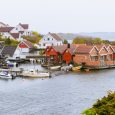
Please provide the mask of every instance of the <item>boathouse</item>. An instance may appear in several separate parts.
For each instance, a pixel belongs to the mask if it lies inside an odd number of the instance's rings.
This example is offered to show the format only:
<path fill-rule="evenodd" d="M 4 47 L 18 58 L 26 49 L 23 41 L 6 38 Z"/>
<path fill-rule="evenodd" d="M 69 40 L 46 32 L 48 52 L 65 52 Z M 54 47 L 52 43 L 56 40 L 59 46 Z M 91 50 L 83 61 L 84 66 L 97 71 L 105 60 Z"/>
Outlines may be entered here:
<path fill-rule="evenodd" d="M 63 45 L 59 46 L 50 46 L 46 48 L 44 52 L 44 56 L 46 56 L 48 62 L 49 61 L 51 63 L 61 63 L 62 61 L 62 55 L 65 50 L 66 50 L 67 46 L 68 45 Z"/>
<path fill-rule="evenodd" d="M 109 45 L 110 46 L 101 45 L 97 45 L 95 46 L 80 46 L 76 49 L 74 58 L 73 59 L 74 63 L 81 64 L 79 65 L 84 65 L 92 67 L 92 66 L 95 67 L 105 67 L 114 65 L 114 54 L 113 47 Z"/>
<path fill-rule="evenodd" d="M 76 49 L 78 45 L 72 45 L 68 44 L 66 49 L 65 50 L 62 55 L 62 62 L 63 60 L 66 64 L 73 63 L 73 57 Z"/>

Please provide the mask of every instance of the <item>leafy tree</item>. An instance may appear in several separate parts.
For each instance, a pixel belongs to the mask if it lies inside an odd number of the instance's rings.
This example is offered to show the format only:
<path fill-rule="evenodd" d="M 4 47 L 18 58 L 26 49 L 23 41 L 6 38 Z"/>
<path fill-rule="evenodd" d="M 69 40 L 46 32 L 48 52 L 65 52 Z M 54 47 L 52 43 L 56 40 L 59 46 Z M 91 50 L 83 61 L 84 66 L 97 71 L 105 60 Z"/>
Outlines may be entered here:
<path fill-rule="evenodd" d="M 101 38 L 96 38 L 93 40 L 94 44 L 101 44 L 102 42 Z"/>
<path fill-rule="evenodd" d="M 5 45 L 8 46 L 16 46 L 20 43 L 16 40 L 8 38 L 5 38 L 4 41 L 5 41 Z"/>
<path fill-rule="evenodd" d="M 38 42 L 42 39 L 42 35 L 36 32 L 32 32 L 33 35 L 31 36 L 22 36 L 23 38 L 35 44 L 40 43 Z"/>
<path fill-rule="evenodd" d="M 63 44 L 68 44 L 68 42 L 69 41 L 65 40 L 64 39 Z"/>
<path fill-rule="evenodd" d="M 110 41 L 108 40 L 102 40 L 102 43 L 106 44 L 110 44 Z"/>
<path fill-rule="evenodd" d="M 5 43 L 5 44 L 10 45 L 11 43 L 11 39 L 10 38 L 6 38 Z"/>
<path fill-rule="evenodd" d="M 101 38 L 95 38 L 82 36 L 80 36 L 76 37 L 73 41 L 74 44 L 90 44 L 88 45 L 97 44 L 101 44 L 102 42 Z"/>

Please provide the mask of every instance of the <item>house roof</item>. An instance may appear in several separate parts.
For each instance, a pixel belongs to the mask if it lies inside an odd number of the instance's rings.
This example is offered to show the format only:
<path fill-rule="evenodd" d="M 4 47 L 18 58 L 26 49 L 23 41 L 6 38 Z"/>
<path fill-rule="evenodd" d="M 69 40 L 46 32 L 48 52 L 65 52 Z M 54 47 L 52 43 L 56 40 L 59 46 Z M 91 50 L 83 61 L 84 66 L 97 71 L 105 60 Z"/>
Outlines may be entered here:
<path fill-rule="evenodd" d="M 0 27 L 0 32 L 9 32 L 15 27 Z"/>
<path fill-rule="evenodd" d="M 13 56 L 16 49 L 16 46 L 4 46 L 4 47 L 1 53 L 3 55 L 8 55 L 12 57 Z"/>
<path fill-rule="evenodd" d="M 29 28 L 29 25 L 27 24 L 20 24 L 22 23 L 19 24 L 22 28 L 27 29 Z"/>
<path fill-rule="evenodd" d="M 62 54 L 65 50 L 66 50 L 67 46 L 68 45 L 63 45 L 59 46 L 53 46 L 53 47 L 57 53 L 58 52 Z"/>
<path fill-rule="evenodd" d="M 86 54 L 90 53 L 90 52 L 94 46 L 81 45 L 79 46 L 78 46 L 75 52 L 77 53 L 84 54 L 85 53 Z"/>
<path fill-rule="evenodd" d="M 52 37 L 58 41 L 60 41 L 64 40 L 64 38 L 55 33 L 49 33 Z"/>
<path fill-rule="evenodd" d="M 114 51 L 115 53 L 115 46 L 111 46 Z"/>
<path fill-rule="evenodd" d="M 4 26 L 4 27 L 9 26 L 9 25 L 2 22 L 0 22 L 0 24 Z"/>
<path fill-rule="evenodd" d="M 24 40 L 23 43 L 25 43 L 29 48 L 33 48 L 34 46 L 30 41 Z"/>
<path fill-rule="evenodd" d="M 72 55 L 74 54 L 76 49 L 77 49 L 78 46 L 76 45 L 70 45 L 70 49 L 69 47 L 68 50 Z"/>
<path fill-rule="evenodd" d="M 101 50 L 103 47 L 107 48 L 107 46 L 105 45 L 97 45 L 95 46 L 99 49 L 97 50 Z"/>
<path fill-rule="evenodd" d="M 54 46 L 51 48 L 54 48 L 56 52 L 59 52 L 60 54 L 64 53 L 64 52 L 67 48 L 68 50 L 72 55 L 77 47 L 77 45 L 75 45 L 71 44 L 70 47 L 71 48 L 68 48 L 68 44 L 63 44 L 65 45 L 58 46 Z M 49 48 L 50 48 L 50 47 L 49 46 Z"/>
<path fill-rule="evenodd" d="M 19 38 L 19 33 L 10 33 L 12 37 L 16 39 Z"/>

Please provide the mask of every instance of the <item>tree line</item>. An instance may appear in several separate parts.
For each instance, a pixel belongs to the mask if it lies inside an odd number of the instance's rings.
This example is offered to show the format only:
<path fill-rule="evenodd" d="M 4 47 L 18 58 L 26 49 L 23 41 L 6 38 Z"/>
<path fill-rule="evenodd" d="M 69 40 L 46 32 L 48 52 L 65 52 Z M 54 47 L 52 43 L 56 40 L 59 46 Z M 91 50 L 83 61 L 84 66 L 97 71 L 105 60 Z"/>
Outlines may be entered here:
<path fill-rule="evenodd" d="M 97 44 L 103 44 L 101 43 L 105 44 L 108 44 L 115 45 L 115 41 L 103 40 L 102 39 L 97 37 L 95 38 L 82 36 L 80 36 L 76 37 L 73 41 L 73 44 L 90 44 L 88 45 Z"/>

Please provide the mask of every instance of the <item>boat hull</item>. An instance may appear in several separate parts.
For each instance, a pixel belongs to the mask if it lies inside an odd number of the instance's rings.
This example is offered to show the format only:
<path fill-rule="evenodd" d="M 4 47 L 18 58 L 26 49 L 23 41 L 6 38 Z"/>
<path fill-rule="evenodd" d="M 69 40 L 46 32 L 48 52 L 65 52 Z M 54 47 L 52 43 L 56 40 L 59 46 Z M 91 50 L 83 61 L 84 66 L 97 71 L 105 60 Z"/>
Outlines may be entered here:
<path fill-rule="evenodd" d="M 50 73 L 48 72 L 43 72 L 45 73 L 41 72 L 23 72 L 22 75 L 24 77 L 39 78 L 45 78 L 50 77 Z"/>

